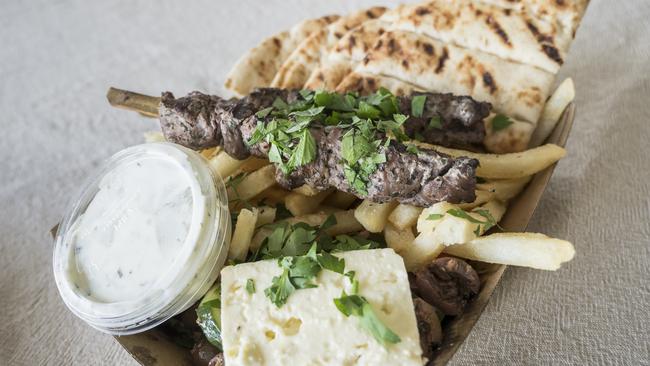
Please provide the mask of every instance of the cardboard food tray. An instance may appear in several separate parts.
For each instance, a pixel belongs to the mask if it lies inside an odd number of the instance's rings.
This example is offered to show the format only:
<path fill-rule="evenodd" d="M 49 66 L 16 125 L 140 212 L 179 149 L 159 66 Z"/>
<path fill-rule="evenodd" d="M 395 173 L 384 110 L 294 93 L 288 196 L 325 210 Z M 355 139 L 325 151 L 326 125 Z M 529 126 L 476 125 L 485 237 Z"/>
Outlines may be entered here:
<path fill-rule="evenodd" d="M 507 267 L 506 265 L 472 262 L 481 279 L 481 288 L 479 294 L 469 302 L 462 315 L 443 321 L 443 341 L 441 345 L 435 352 L 432 365 L 438 366 L 447 364 L 467 337 L 482 313 Z M 114 337 L 140 364 L 146 366 L 192 366 L 193 362 L 189 350 L 178 345 L 159 327 L 134 335 Z M 525 231 L 529 222 L 554 171 L 555 163 L 553 165 L 535 175 L 524 191 L 510 203 L 507 212 L 499 223 L 504 231 L 521 232 Z M 572 103 L 567 106 L 558 124 L 547 142 L 561 146 L 565 145 L 573 124 L 576 106 Z"/>

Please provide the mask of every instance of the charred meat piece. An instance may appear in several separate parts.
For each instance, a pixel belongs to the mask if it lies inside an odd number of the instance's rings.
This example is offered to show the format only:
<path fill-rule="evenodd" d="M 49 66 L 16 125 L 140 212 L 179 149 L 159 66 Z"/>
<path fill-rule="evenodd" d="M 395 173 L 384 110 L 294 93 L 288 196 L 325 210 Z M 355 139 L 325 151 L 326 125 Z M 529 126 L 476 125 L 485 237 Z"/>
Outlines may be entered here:
<path fill-rule="evenodd" d="M 237 122 L 252 116 L 257 112 L 272 105 L 277 97 L 289 103 L 299 98 L 299 92 L 295 90 L 286 90 L 270 88 L 264 88 L 256 90 L 245 98 L 225 100 L 217 96 L 206 95 L 199 92 L 193 92 L 182 98 L 174 99 L 172 94 L 168 92 L 163 93 L 159 113 L 164 134 L 170 140 L 191 148 L 196 149 L 218 146 L 222 144 L 221 132 L 224 137 L 234 132 Z M 447 93 L 426 93 L 418 92 L 408 96 L 397 97 L 399 113 L 411 116 L 404 124 L 405 133 L 413 139 L 428 143 L 451 147 L 476 149 L 480 147 L 485 136 L 485 129 L 483 121 L 490 113 L 491 107 L 489 103 L 479 102 L 467 96 L 457 96 Z M 412 101 L 415 96 L 426 96 L 422 115 L 417 117 L 412 114 Z M 223 120 L 234 122 L 225 128 L 219 126 Z M 233 151 L 237 151 L 236 146 L 231 146 Z"/>
<path fill-rule="evenodd" d="M 477 294 L 480 288 L 480 281 L 478 275 L 474 269 L 464 261 L 453 257 L 444 257 L 436 259 L 433 263 L 422 269 L 414 273 L 413 278 L 415 286 L 415 293 L 427 302 L 441 311 L 446 315 L 457 315 L 461 314 L 469 299 L 473 296 Z"/>
<path fill-rule="evenodd" d="M 423 351 L 423 356 L 430 359 L 435 348 L 439 345 L 442 340 L 442 331 L 440 321 L 436 313 L 435 308 L 420 298 L 415 296 L 413 300 L 417 323 L 420 339 L 421 347 Z"/>
<path fill-rule="evenodd" d="M 398 97 L 401 112 L 405 114 L 411 114 L 411 103 L 414 96 L 426 96 L 423 112 L 420 117 L 411 116 L 408 121 L 404 124 L 405 132 L 410 138 L 437 145 L 475 150 L 481 149 L 485 135 L 485 126 L 483 120 L 489 115 L 491 108 L 490 103 L 478 102 L 467 96 L 454 96 L 450 94 L 426 93 L 415 93 L 408 97 Z"/>
<path fill-rule="evenodd" d="M 306 184 L 322 190 L 332 187 L 375 202 L 384 202 L 392 200 L 419 206 L 429 206 L 439 201 L 457 202 L 470 202 L 474 200 L 475 176 L 478 161 L 470 158 L 454 158 L 429 149 L 420 148 L 417 152 L 408 151 L 406 144 L 388 138 L 384 132 L 377 132 L 375 138 L 387 142 L 377 146 L 377 152 L 386 157 L 385 161 L 377 163 L 376 168 L 367 174 L 365 190 L 361 191 L 350 184 L 349 173 L 343 163 L 341 140 L 350 127 L 312 123 L 308 130 L 316 145 L 315 157 L 307 163 L 297 166 L 290 172 L 278 170 L 278 182 L 287 189 Z M 264 140 L 248 145 L 259 126 L 266 126 L 272 120 L 271 116 L 260 116 L 258 112 L 268 109 L 280 100 L 284 103 L 292 103 L 301 99 L 301 92 L 293 90 L 259 89 L 245 98 L 227 100 L 195 92 L 185 97 L 175 99 L 171 93 L 163 93 L 159 111 L 162 130 L 168 140 L 195 149 L 221 145 L 228 154 L 237 159 L 244 159 L 251 155 L 265 158 L 269 156 L 271 145 Z M 450 107 L 441 107 L 439 113 L 452 113 L 444 120 L 471 120 L 470 113 L 455 111 Z M 432 106 L 436 105 L 432 96 Z"/>
<path fill-rule="evenodd" d="M 201 366 L 205 366 L 220 365 L 217 363 L 212 362 L 222 354 L 217 348 L 208 342 L 206 338 L 201 335 L 190 352 L 195 365 Z"/>

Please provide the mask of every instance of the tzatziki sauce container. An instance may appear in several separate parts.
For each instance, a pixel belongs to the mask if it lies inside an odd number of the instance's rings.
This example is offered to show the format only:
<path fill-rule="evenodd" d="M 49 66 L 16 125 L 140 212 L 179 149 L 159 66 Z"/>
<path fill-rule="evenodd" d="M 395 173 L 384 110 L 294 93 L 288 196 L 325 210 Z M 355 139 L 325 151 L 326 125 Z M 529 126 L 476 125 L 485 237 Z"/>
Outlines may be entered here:
<path fill-rule="evenodd" d="M 183 311 L 199 300 L 215 281 L 226 259 L 231 232 L 231 223 L 225 186 L 221 178 L 211 170 L 205 158 L 196 152 L 175 144 L 163 142 L 138 145 L 122 150 L 107 160 L 83 186 L 80 193 L 70 204 L 56 237 L 53 259 L 55 281 L 63 301 L 74 314 L 96 329 L 115 335 L 128 335 L 150 329 Z"/>

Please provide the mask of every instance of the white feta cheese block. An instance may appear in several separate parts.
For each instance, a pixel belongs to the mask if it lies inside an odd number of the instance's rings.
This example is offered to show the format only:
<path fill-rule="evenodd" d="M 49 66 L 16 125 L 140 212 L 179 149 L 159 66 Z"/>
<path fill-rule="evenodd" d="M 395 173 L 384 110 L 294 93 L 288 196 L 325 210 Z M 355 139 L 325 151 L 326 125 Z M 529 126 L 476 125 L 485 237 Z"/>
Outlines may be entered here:
<path fill-rule="evenodd" d="M 345 276 L 324 269 L 315 280 L 316 288 L 296 290 L 288 299 L 287 303 L 278 309 L 265 295 L 263 291 L 271 285 L 272 278 L 282 273 L 276 259 L 225 267 L 221 272 L 222 290 L 221 322 L 225 364 L 229 366 L 242 365 L 408 365 L 422 365 L 423 361 L 416 321 L 407 274 L 402 258 L 391 249 L 377 249 L 346 252 L 335 255 L 345 259 L 346 271 L 354 270 L 359 283 L 359 294 L 366 298 L 382 322 L 402 339 L 399 343 L 383 346 L 366 330 L 361 327 L 358 318 L 353 316 L 347 317 L 336 308 L 333 299 L 341 296 L 343 290 L 349 293 L 351 289 L 350 282 Z M 254 280 L 255 292 L 251 294 L 245 289 L 248 278 Z"/>

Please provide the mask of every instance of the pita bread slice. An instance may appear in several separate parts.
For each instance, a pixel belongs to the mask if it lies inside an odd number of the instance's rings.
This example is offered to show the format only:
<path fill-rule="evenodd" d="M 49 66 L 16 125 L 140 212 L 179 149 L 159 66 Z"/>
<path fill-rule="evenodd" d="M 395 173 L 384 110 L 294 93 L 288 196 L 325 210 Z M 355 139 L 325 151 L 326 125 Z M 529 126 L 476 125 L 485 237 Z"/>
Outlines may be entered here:
<path fill-rule="evenodd" d="M 590 0 L 558 0 L 554 1 L 544 0 L 480 0 L 480 1 L 498 6 L 504 9 L 514 10 L 526 14 L 532 18 L 542 20 L 559 27 L 574 37 L 576 31 L 585 12 Z"/>
<path fill-rule="evenodd" d="M 504 128 L 498 129 L 493 128 L 493 121 L 497 114 L 493 113 L 485 120 L 485 126 L 486 134 L 483 143 L 487 151 L 493 153 L 502 153 L 519 152 L 525 150 L 529 144 L 535 126 L 530 123 L 520 121 L 512 118 L 508 119 L 513 123 Z M 337 92 L 357 92 L 361 95 L 368 95 L 383 87 L 389 90 L 396 95 L 408 95 L 415 91 L 424 91 L 415 85 L 396 79 L 384 76 L 379 76 L 355 72 L 353 72 L 346 76 L 336 89 Z"/>
<path fill-rule="evenodd" d="M 320 30 L 339 18 L 331 15 L 314 19 L 306 20 L 298 24 L 289 30 L 268 38 L 258 45 L 244 54 L 237 62 L 228 75 L 225 84 L 226 88 L 241 96 L 248 94 L 255 88 L 269 86 L 277 71 L 288 56 L 297 46 L 301 42 L 311 34 Z"/>
<path fill-rule="evenodd" d="M 393 77 L 416 85 L 426 90 L 438 92 L 450 92 L 457 95 L 469 95 L 478 100 L 490 102 L 498 113 L 535 124 L 538 119 L 554 79 L 554 75 L 538 68 L 501 59 L 495 56 L 478 51 L 474 51 L 443 43 L 425 36 L 403 31 L 390 31 L 383 34 L 355 70 L 359 72 Z"/>
<path fill-rule="evenodd" d="M 299 88 L 303 87 L 308 78 L 313 71 L 320 63 L 322 57 L 351 29 L 355 28 L 365 21 L 375 19 L 382 15 L 387 9 L 383 7 L 373 7 L 340 18 L 322 30 L 313 33 L 298 45 L 297 49 L 293 51 L 281 67 L 275 76 L 271 84 L 272 87 L 287 88 Z"/>
<path fill-rule="evenodd" d="M 368 95 L 376 92 L 379 88 L 383 87 L 387 89 L 395 95 L 408 95 L 415 91 L 422 91 L 424 90 L 412 84 L 396 79 L 384 76 L 352 72 L 346 76 L 336 88 L 335 91 L 339 93 L 352 92 L 356 92 L 360 95 Z"/>
<path fill-rule="evenodd" d="M 483 51 L 505 59 L 539 67 L 551 73 L 558 73 L 573 38 L 572 32 L 565 32 L 559 27 L 545 21 L 532 18 L 525 13 L 471 0 L 434 0 L 426 3 L 403 5 L 384 15 L 381 20 L 391 24 L 391 29 L 399 29 L 425 35 L 443 42 L 469 49 Z"/>
<path fill-rule="evenodd" d="M 484 120 L 486 133 L 483 143 L 487 151 L 493 153 L 500 154 L 523 151 L 527 149 L 531 138 L 535 129 L 535 125 L 528 122 L 524 122 L 513 118 L 509 118 L 511 124 L 504 128 L 500 129 L 495 129 L 492 124 L 496 115 L 493 113 Z"/>
<path fill-rule="evenodd" d="M 304 87 L 313 90 L 319 89 L 334 90 L 347 74 L 349 74 L 355 66 L 365 58 L 367 52 L 381 35 L 387 31 L 387 25 L 383 22 L 376 20 L 370 20 L 351 30 L 342 37 L 324 58 L 322 58 L 320 66 L 314 70 L 306 82 Z"/>

